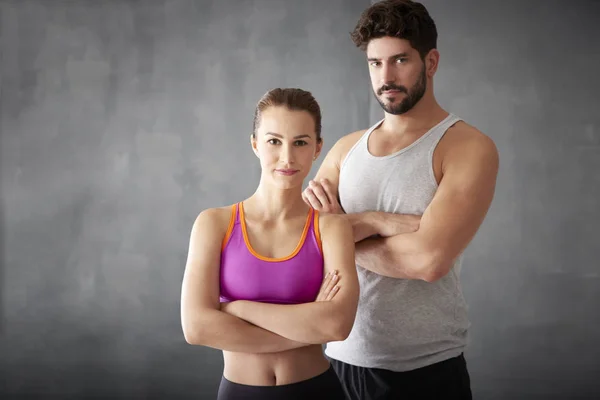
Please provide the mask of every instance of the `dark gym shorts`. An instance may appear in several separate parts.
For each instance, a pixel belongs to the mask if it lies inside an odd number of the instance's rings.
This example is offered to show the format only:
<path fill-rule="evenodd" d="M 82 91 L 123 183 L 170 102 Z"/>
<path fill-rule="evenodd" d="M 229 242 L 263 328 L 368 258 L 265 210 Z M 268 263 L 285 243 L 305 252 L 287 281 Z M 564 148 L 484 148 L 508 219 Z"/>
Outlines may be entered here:
<path fill-rule="evenodd" d="M 433 399 L 456 400 L 472 400 L 472 395 L 470 385 L 470 379 L 464 355 L 461 355 L 432 365 L 405 372 L 397 372 L 383 369 L 359 367 L 333 359 L 329 359 L 339 378 L 349 400 L 393 400 Z"/>

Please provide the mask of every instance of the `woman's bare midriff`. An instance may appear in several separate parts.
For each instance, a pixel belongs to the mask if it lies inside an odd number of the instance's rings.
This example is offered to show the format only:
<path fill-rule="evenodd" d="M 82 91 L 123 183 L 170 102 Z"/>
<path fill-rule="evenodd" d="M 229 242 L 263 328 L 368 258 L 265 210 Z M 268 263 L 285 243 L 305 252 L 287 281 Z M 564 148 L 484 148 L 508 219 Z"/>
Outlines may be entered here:
<path fill-rule="evenodd" d="M 324 357 L 321 344 L 309 346 L 277 353 L 262 353 L 258 354 L 223 352 L 224 360 L 224 377 L 230 381 L 242 384 L 258 386 L 269 386 L 289 384 L 309 379 L 325 372 L 329 367 L 329 361 Z"/>

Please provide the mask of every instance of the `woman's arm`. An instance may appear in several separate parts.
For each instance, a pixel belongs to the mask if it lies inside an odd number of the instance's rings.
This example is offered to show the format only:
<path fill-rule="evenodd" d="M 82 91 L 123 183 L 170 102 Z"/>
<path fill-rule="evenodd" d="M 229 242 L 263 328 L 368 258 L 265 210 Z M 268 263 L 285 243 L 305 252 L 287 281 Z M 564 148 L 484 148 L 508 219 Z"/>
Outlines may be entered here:
<path fill-rule="evenodd" d="M 199 214 L 192 229 L 187 260 L 182 284 L 181 303 L 181 320 L 183 332 L 186 340 L 189 344 L 200 345 L 233 352 L 260 353 L 279 352 L 305 346 L 309 344 L 290 340 L 221 311 L 219 299 L 219 279 L 221 244 L 225 234 L 230 215 L 223 209 L 208 209 Z"/>
<path fill-rule="evenodd" d="M 343 340 L 349 335 L 354 322 L 358 300 L 359 289 L 354 256 L 354 242 L 352 228 L 348 221 L 338 215 L 321 215 L 320 221 L 325 273 L 337 271 L 337 284 L 339 288 L 331 300 L 292 305 L 284 305 L 244 301 L 234 301 L 226 305 L 226 311 L 256 325 L 294 341 L 318 344 Z"/>

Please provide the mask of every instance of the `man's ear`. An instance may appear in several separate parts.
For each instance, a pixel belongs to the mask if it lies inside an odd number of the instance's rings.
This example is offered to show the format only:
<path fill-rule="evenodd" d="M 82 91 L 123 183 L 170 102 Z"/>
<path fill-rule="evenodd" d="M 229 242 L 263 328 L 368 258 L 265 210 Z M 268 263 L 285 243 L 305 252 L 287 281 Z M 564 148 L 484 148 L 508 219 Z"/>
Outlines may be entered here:
<path fill-rule="evenodd" d="M 425 58 L 426 72 L 426 73 L 429 78 L 433 78 L 433 77 L 437 71 L 439 64 L 440 55 L 438 50 L 437 49 L 433 49 L 429 51 Z"/>

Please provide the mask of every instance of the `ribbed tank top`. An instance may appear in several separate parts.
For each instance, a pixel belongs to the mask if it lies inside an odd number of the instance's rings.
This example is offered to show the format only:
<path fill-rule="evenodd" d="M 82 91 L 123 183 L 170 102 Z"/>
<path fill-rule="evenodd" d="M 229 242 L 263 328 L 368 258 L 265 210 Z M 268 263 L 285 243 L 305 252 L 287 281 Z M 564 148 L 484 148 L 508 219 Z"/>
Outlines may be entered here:
<path fill-rule="evenodd" d="M 296 247 L 290 255 L 282 258 L 271 258 L 260 255 L 253 249 L 248 237 L 244 216 L 243 204 L 241 202 L 232 206 L 230 223 L 222 245 L 220 268 L 220 302 L 227 302 L 237 300 L 246 300 L 271 303 L 286 304 L 296 304 L 314 301 L 319 292 L 323 279 L 323 271 L 324 263 L 322 254 L 317 211 L 313 209 L 309 210 L 301 237 Z"/>
<path fill-rule="evenodd" d="M 380 368 L 396 371 L 406 371 L 426 366 L 459 355 L 467 344 L 469 323 L 459 278 L 462 259 L 462 254 L 446 276 L 432 283 L 419 280 L 398 279 L 386 277 L 357 266 L 360 289 L 360 295 L 356 319 L 349 337 L 345 341 L 329 343 L 325 351 L 329 357 L 358 366 Z M 432 199 L 438 186 L 433 171 L 433 151 L 448 128 L 461 119 L 451 113 L 444 119 L 409 146 L 395 153 L 380 157 L 370 154 L 367 147 L 369 137 L 375 128 L 379 127 L 384 120 L 372 125 L 350 150 L 341 166 L 339 182 L 339 193 L 341 205 L 347 213 L 358 213 L 368 211 L 422 215 Z"/>

